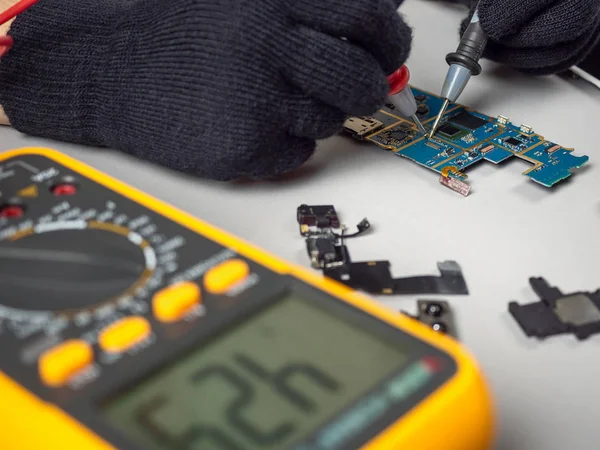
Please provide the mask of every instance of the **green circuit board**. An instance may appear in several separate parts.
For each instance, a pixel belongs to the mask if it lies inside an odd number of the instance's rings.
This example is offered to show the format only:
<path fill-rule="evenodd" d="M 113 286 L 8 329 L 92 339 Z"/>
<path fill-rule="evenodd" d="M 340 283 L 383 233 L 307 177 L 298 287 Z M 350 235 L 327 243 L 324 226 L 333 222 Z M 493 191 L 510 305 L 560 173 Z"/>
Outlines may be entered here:
<path fill-rule="evenodd" d="M 356 139 L 369 142 L 436 172 L 440 175 L 439 182 L 465 196 L 469 194 L 470 189 L 465 172 L 467 168 L 483 160 L 499 164 L 515 156 L 531 165 L 523 174 L 545 187 L 551 187 L 570 176 L 573 169 L 579 168 L 589 160 L 588 156 L 574 156 L 573 150 L 555 143 L 534 132 L 530 126 L 512 124 L 507 117 L 500 116 L 493 118 L 459 104 L 450 104 L 433 137 L 426 137 L 411 120 L 396 115 L 394 106 L 389 103 L 371 117 L 358 117 L 347 119 L 343 131 Z M 433 94 L 412 87 L 418 106 L 417 115 L 428 133 L 443 103 L 443 99 Z"/>

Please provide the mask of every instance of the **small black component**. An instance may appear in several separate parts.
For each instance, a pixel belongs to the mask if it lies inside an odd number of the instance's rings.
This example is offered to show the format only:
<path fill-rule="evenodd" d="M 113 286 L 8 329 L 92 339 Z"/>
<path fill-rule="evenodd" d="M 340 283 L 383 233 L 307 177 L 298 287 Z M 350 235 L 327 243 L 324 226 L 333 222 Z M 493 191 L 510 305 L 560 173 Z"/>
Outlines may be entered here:
<path fill-rule="evenodd" d="M 530 139 L 527 135 L 523 134 L 521 134 L 518 136 L 521 140 L 525 141 L 529 141 Z"/>
<path fill-rule="evenodd" d="M 320 230 L 327 228 L 340 229 L 340 222 L 336 211 L 333 205 L 310 205 L 302 204 L 297 209 L 297 220 L 300 227 L 300 234 L 307 237 L 310 233 L 310 228 L 315 227 Z"/>
<path fill-rule="evenodd" d="M 311 265 L 313 268 L 320 269 L 330 265 L 338 260 L 338 253 L 336 250 L 335 241 L 327 236 L 322 237 L 308 237 L 306 240 L 306 245 L 311 261 Z"/>
<path fill-rule="evenodd" d="M 430 110 L 428 106 L 425 104 L 419 104 L 417 108 L 417 114 L 422 115 L 428 114 Z"/>
<path fill-rule="evenodd" d="M 416 101 L 421 102 L 425 101 L 428 98 L 424 95 L 416 95 L 415 98 Z"/>
<path fill-rule="evenodd" d="M 444 323 L 440 322 L 437 322 L 431 325 L 431 326 L 434 331 L 445 333 L 447 332 L 447 327 Z"/>
<path fill-rule="evenodd" d="M 577 339 L 583 340 L 596 333 L 600 333 L 600 289 L 595 292 L 577 292 L 569 294 L 564 294 L 557 288 L 550 286 L 543 277 L 529 278 L 530 285 L 542 301 L 521 305 L 515 302 L 510 302 L 508 308 L 510 313 L 520 326 L 525 334 L 530 337 L 536 337 L 540 339 L 556 335 L 570 333 L 574 334 Z"/>
<path fill-rule="evenodd" d="M 391 146 L 398 147 L 404 145 L 412 140 L 416 136 L 417 132 L 408 125 L 402 124 L 397 125 L 384 130 L 375 135 L 372 139 L 373 140 L 385 146 Z"/>
<path fill-rule="evenodd" d="M 511 138 L 507 138 L 504 142 L 512 146 L 518 146 L 522 144 L 522 142 L 516 138 L 510 137 Z"/>
<path fill-rule="evenodd" d="M 436 302 L 429 302 L 431 303 L 427 303 L 424 309 L 424 313 L 429 316 L 436 317 L 440 317 L 444 312 L 444 308 L 440 303 Z"/>
<path fill-rule="evenodd" d="M 399 141 L 402 141 L 410 134 L 405 131 L 401 129 L 393 129 L 389 131 L 389 135 L 390 137 Z"/>
<path fill-rule="evenodd" d="M 487 121 L 472 114 L 466 111 L 463 111 L 448 120 L 456 125 L 472 130 L 475 130 L 488 123 Z"/>
<path fill-rule="evenodd" d="M 442 125 L 437 129 L 436 133 L 440 133 L 445 135 L 449 137 L 452 137 L 459 133 L 460 133 L 461 130 L 453 125 L 446 123 Z"/>
<path fill-rule="evenodd" d="M 363 219 L 357 226 L 357 231 L 349 235 L 345 235 L 345 226 L 341 225 L 336 211 L 333 205 L 310 205 L 302 204 L 297 209 L 297 220 L 300 226 L 300 233 L 306 238 L 305 242 L 312 268 L 324 270 L 349 265 L 348 252 L 343 240 L 358 236 L 370 229 L 371 225 L 367 218 Z"/>
<path fill-rule="evenodd" d="M 472 159 L 476 158 L 478 155 L 478 153 L 474 151 L 468 154 L 468 157 Z"/>
<path fill-rule="evenodd" d="M 435 331 L 449 335 L 457 339 L 458 335 L 453 312 L 448 302 L 440 300 L 417 300 L 417 315 L 414 316 L 403 311 L 404 313 L 429 326 Z"/>
<path fill-rule="evenodd" d="M 306 243 L 311 262 L 311 266 L 316 269 L 324 270 L 336 267 L 341 267 L 347 264 L 347 249 L 345 245 L 341 245 L 329 236 L 326 238 L 308 238 Z"/>

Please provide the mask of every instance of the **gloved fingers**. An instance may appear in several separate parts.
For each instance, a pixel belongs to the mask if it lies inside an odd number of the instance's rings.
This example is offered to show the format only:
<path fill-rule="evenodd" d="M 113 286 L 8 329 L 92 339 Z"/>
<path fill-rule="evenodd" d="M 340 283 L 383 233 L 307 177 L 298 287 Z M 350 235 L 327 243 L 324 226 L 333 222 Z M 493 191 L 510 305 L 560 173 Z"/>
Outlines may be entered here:
<path fill-rule="evenodd" d="M 311 139 L 292 136 L 288 134 L 285 134 L 280 136 L 263 146 L 263 152 L 256 157 L 249 163 L 245 175 L 255 179 L 268 179 L 280 176 L 290 172 L 298 168 L 308 161 L 315 151 L 316 146 L 316 142 Z"/>
<path fill-rule="evenodd" d="M 535 10 L 531 8 L 532 13 L 526 22 L 522 22 L 518 27 L 512 25 L 513 28 L 507 31 L 513 16 L 505 21 L 497 17 L 495 9 L 484 6 L 479 8 L 479 14 L 482 26 L 486 32 L 490 32 L 491 38 L 509 47 L 545 47 L 576 40 L 592 31 L 600 13 L 600 4 L 595 0 L 563 0 L 547 6 L 545 1 L 541 2 L 546 8 Z M 515 5 L 525 3 L 539 6 L 540 2 L 529 2 L 515 1 Z M 499 33 L 504 33 L 501 37 L 497 37 Z"/>
<path fill-rule="evenodd" d="M 508 47 L 496 42 L 489 42 L 484 56 L 492 60 L 523 72 L 539 75 L 546 75 L 558 73 L 566 70 L 582 61 L 598 42 L 600 35 L 600 19 L 598 24 L 593 30 L 579 40 L 574 43 L 565 43 L 546 47 L 518 48 Z"/>
<path fill-rule="evenodd" d="M 480 0 L 477 7 L 481 25 L 491 40 L 500 40 L 508 36 L 518 34 L 523 25 L 527 23 L 535 17 L 554 4 L 558 3 L 562 0 L 510 0 L 506 1 L 488 0 Z M 469 17 L 469 21 L 472 15 L 475 5 L 473 5 Z"/>
<path fill-rule="evenodd" d="M 556 4 L 535 17 L 529 22 L 514 36 L 504 40 L 503 44 L 513 47 L 527 46 L 528 47 L 557 45 L 564 42 L 572 42 L 593 31 L 594 26 L 598 19 L 600 8 L 587 8 L 589 0 L 573 0 Z"/>
<path fill-rule="evenodd" d="M 283 102 L 283 108 L 282 115 L 285 119 L 289 133 L 295 136 L 312 139 L 324 139 L 340 132 L 347 117 L 344 112 L 317 99 L 300 94 L 293 94 Z"/>
<path fill-rule="evenodd" d="M 329 35 L 339 38 L 345 38 L 372 54 L 379 63 L 386 75 L 391 73 L 400 67 L 409 56 L 412 39 L 412 31 L 397 12 L 399 2 L 395 0 L 292 0 L 291 13 L 293 19 L 300 24 Z"/>
<path fill-rule="evenodd" d="M 318 99 L 327 104 L 342 111 L 347 115 L 366 115 L 374 113 L 385 101 L 389 88 L 386 76 L 374 57 L 361 48 L 351 43 L 299 25 L 291 30 L 290 45 L 281 51 L 282 72 L 287 81 L 307 96 Z"/>

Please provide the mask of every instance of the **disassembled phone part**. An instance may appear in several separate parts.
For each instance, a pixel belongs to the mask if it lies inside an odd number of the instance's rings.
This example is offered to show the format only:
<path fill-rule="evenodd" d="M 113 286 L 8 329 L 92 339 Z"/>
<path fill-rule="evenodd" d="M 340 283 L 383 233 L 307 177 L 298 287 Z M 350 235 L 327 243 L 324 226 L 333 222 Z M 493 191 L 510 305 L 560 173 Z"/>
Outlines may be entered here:
<path fill-rule="evenodd" d="M 550 141 L 534 132 L 530 126 L 524 125 L 517 126 L 511 123 L 508 118 L 501 116 L 494 118 L 467 108 L 459 104 L 450 104 L 441 119 L 439 126 L 433 136 L 427 136 L 444 102 L 439 96 L 412 87 L 415 98 L 419 103 L 417 115 L 428 133 L 421 132 L 413 122 L 397 114 L 393 105 L 389 103 L 371 117 L 358 117 L 347 119 L 343 132 L 358 140 L 372 143 L 440 174 L 440 183 L 464 196 L 469 194 L 470 186 L 466 181 L 465 169 L 483 160 L 498 164 L 512 157 L 516 157 L 534 165 L 523 173 L 539 184 L 549 187 L 570 176 L 572 170 L 586 164 L 589 156 L 573 156 L 572 150 Z"/>
<path fill-rule="evenodd" d="M 331 205 L 320 205 L 310 206 L 302 204 L 297 208 L 297 219 L 300 229 L 300 234 L 305 237 L 306 246 L 311 262 L 311 266 L 316 269 L 330 269 L 344 264 L 348 257 L 346 248 L 342 240 L 358 236 L 370 229 L 370 222 L 365 217 L 357 226 L 357 231 L 350 235 L 345 234 L 346 227 L 341 224 L 335 208 Z"/>
<path fill-rule="evenodd" d="M 435 331 L 449 335 L 458 340 L 458 335 L 453 312 L 448 302 L 440 300 L 417 300 L 417 316 L 413 315 L 405 311 L 401 311 L 405 314 L 429 326 Z"/>
<path fill-rule="evenodd" d="M 468 295 L 468 289 L 459 265 L 453 261 L 438 262 L 439 276 L 420 276 L 401 278 L 392 278 L 389 261 L 376 261 L 352 262 L 344 239 L 361 235 L 371 227 L 367 218 L 363 219 L 357 226 L 357 232 L 347 235 L 345 232 L 346 228 L 341 222 L 333 205 L 303 205 L 297 208 L 297 219 L 300 229 L 300 234 L 305 237 L 306 245 L 312 267 L 323 271 L 324 275 L 355 289 L 374 294 L 394 295 L 409 294 Z"/>
<path fill-rule="evenodd" d="M 542 301 L 521 305 L 513 301 L 509 303 L 509 311 L 527 336 L 541 339 L 551 336 L 570 333 L 580 340 L 586 339 L 593 334 L 600 333 L 600 289 L 595 292 L 577 292 L 569 294 L 563 294 L 558 288 L 550 286 L 544 278 L 530 278 L 529 282 L 532 288 Z"/>
<path fill-rule="evenodd" d="M 360 289 L 372 293 L 399 295 L 434 294 L 447 295 L 468 295 L 468 289 L 460 267 L 456 261 L 444 261 L 437 264 L 441 276 L 433 276 L 427 275 L 399 278 L 392 278 L 389 261 L 368 261 L 366 262 L 355 262 L 324 269 L 324 275 L 337 280 L 355 289 Z M 344 253 L 348 254 L 344 247 Z"/>

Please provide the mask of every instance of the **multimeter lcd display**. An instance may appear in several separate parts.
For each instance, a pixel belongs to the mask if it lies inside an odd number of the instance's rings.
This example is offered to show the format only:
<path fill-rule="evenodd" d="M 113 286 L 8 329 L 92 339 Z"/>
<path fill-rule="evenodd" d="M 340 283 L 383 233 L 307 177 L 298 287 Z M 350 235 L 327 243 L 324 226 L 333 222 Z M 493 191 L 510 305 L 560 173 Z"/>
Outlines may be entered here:
<path fill-rule="evenodd" d="M 112 425 L 149 450 L 184 449 L 259 449 L 263 450 L 285 448 L 304 439 L 407 363 L 410 355 L 379 337 L 295 295 L 290 295 L 225 334 L 143 381 L 104 406 L 104 413 Z"/>

